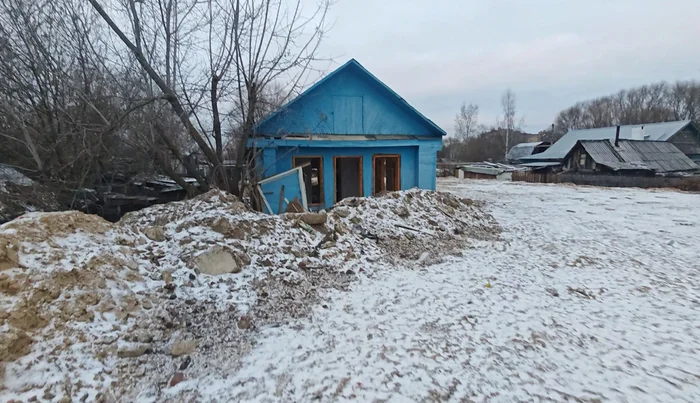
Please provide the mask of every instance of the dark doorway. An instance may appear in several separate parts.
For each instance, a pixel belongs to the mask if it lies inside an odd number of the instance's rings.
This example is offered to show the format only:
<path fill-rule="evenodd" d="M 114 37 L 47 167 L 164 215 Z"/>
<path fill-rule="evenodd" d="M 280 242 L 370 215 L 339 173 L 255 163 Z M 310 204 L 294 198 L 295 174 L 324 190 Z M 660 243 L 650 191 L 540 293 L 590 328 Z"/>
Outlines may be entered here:
<path fill-rule="evenodd" d="M 400 155 L 375 155 L 373 158 L 373 193 L 376 194 L 383 192 L 387 192 L 400 190 Z"/>
<path fill-rule="evenodd" d="M 362 188 L 362 157 L 334 157 L 335 181 L 335 200 L 336 202 L 348 197 L 360 197 L 363 195 Z"/>
<path fill-rule="evenodd" d="M 294 167 L 303 166 L 302 170 L 306 189 L 307 204 L 311 205 L 320 205 L 323 200 L 323 161 L 322 157 L 293 157 L 293 163 Z"/>

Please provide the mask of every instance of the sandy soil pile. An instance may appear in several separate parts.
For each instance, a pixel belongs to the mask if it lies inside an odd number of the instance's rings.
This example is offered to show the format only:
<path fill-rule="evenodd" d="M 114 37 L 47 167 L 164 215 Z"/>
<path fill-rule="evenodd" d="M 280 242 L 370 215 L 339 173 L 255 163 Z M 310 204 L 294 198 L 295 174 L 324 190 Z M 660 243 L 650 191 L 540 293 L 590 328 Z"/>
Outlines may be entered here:
<path fill-rule="evenodd" d="M 403 259 L 405 263 L 415 262 L 420 264 L 435 263 L 446 253 L 455 253 L 471 240 L 484 240 L 495 239 L 500 232 L 499 226 L 491 216 L 483 212 L 480 204 L 470 199 L 460 199 L 449 193 L 413 189 L 408 191 L 392 192 L 376 198 L 352 198 L 341 201 L 330 211 L 334 221 L 341 221 L 362 236 L 377 238 L 379 246 L 393 258 Z"/>
<path fill-rule="evenodd" d="M 9 399 L 63 401 L 169 400 L 186 401 L 197 400 L 196 392 L 178 393 L 177 383 L 214 372 L 229 373 L 237 368 L 238 359 L 252 347 L 257 330 L 303 316 L 320 301 L 319 290 L 330 288 L 346 289 L 357 276 L 373 276 L 374 270 L 391 268 L 400 256 L 402 262 L 427 261 L 424 251 L 445 251 L 474 238 L 494 237 L 498 230 L 491 218 L 471 203 L 441 193 L 413 190 L 371 199 L 349 199 L 327 213 L 288 214 L 275 217 L 250 211 L 234 197 L 215 190 L 191 200 L 148 208 L 125 216 L 117 225 L 94 216 L 73 212 L 27 214 L 0 227 L 0 393 Z"/>

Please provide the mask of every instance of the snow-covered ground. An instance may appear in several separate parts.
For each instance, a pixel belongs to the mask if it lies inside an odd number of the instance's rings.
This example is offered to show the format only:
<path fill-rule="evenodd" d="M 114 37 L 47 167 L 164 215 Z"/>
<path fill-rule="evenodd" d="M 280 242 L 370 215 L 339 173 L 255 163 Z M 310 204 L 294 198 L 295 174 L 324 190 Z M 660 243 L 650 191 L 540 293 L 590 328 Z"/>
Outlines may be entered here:
<path fill-rule="evenodd" d="M 438 188 L 487 203 L 486 208 L 503 226 L 502 241 L 473 243 L 460 257 L 450 257 L 447 262 L 419 270 L 389 270 L 355 283 L 350 292 L 334 291 L 327 294 L 328 302 L 315 308 L 313 315 L 288 326 L 264 329 L 254 350 L 244 359 L 242 368 L 225 379 L 218 375 L 185 381 L 173 388 L 198 388 L 208 399 L 222 401 L 308 401 L 316 398 L 322 401 L 404 402 L 409 401 L 700 401 L 700 195 L 677 192 L 453 180 L 440 181 Z"/>

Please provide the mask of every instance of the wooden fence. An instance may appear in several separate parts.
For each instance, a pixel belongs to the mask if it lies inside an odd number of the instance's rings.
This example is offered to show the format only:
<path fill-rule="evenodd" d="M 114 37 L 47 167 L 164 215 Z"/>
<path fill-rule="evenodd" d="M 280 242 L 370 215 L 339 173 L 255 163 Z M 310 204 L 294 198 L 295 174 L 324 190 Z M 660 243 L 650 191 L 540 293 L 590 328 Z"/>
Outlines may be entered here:
<path fill-rule="evenodd" d="M 512 180 L 534 183 L 571 183 L 579 185 L 586 185 L 608 187 L 628 187 L 651 188 L 675 188 L 688 191 L 700 191 L 700 177 L 678 177 L 648 176 L 603 175 L 568 173 L 553 174 L 549 173 L 519 172 L 513 172 Z"/>
<path fill-rule="evenodd" d="M 529 171 L 516 171 L 512 173 L 512 181 L 522 181 L 532 183 L 559 183 L 556 177 L 556 175 L 544 173 L 537 173 Z"/>

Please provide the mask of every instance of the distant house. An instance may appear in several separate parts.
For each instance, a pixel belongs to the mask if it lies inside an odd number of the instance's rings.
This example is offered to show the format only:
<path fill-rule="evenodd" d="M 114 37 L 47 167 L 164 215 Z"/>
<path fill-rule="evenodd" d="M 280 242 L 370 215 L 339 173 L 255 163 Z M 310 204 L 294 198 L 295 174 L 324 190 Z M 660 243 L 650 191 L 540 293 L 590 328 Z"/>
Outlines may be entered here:
<path fill-rule="evenodd" d="M 483 162 L 479 163 L 469 163 L 456 167 L 455 174 L 456 178 L 485 179 L 493 179 L 510 181 L 512 177 L 512 173 L 519 168 L 499 163 Z"/>
<path fill-rule="evenodd" d="M 689 120 L 649 124 L 620 126 L 619 139 L 630 140 L 664 141 L 672 143 L 675 147 L 692 160 L 700 163 L 700 130 L 695 123 Z M 562 162 L 580 140 L 607 140 L 612 143 L 615 139 L 617 126 L 602 128 L 570 131 L 549 147 L 546 151 L 539 154 L 523 157 L 521 161 L 530 163 L 539 162 Z"/>
<path fill-rule="evenodd" d="M 672 143 L 663 141 L 625 140 L 612 141 L 606 140 L 579 140 L 565 158 L 563 162 L 563 170 L 584 173 L 603 173 L 627 175 L 649 175 L 693 171 L 699 170 L 698 166 Z"/>
<path fill-rule="evenodd" d="M 542 153 L 548 149 L 551 144 L 550 142 L 536 141 L 538 142 L 519 143 L 512 147 L 508 152 L 506 157 L 507 161 L 513 163 L 518 162 L 524 157 Z"/>
<path fill-rule="evenodd" d="M 324 209 L 347 197 L 368 196 L 382 192 L 413 188 L 435 189 L 437 151 L 441 150 L 445 131 L 420 113 L 356 61 L 352 59 L 319 81 L 289 103 L 266 118 L 256 128 L 256 136 L 250 140 L 248 146 L 256 152 L 256 166 L 259 177 L 284 180 L 286 189 L 276 185 L 271 186 L 266 178 L 263 192 L 270 212 L 284 211 L 287 195 L 292 195 L 296 188 L 292 189 L 295 174 L 284 174 L 300 166 L 305 189 L 304 199 L 311 209 Z"/>

